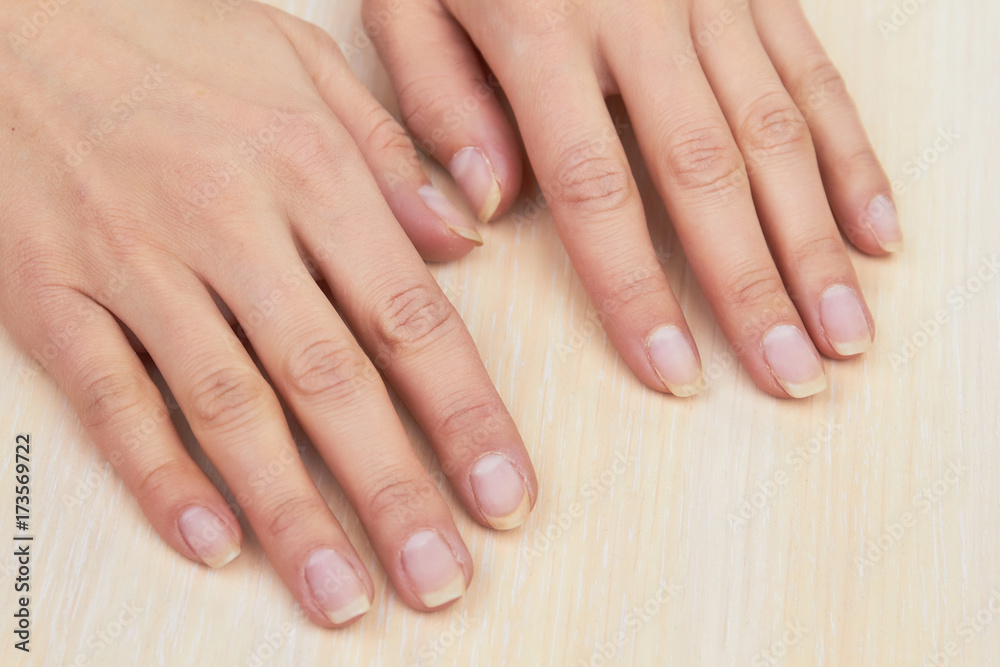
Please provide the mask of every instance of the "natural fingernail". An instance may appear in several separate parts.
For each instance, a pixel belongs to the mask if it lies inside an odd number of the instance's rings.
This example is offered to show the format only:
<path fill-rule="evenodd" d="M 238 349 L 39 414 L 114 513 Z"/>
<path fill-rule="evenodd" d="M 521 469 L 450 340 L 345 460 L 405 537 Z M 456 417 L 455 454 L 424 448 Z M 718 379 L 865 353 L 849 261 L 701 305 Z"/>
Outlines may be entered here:
<path fill-rule="evenodd" d="M 823 391 L 828 385 L 821 361 L 801 330 L 797 326 L 779 325 L 770 330 L 763 341 L 766 360 L 777 380 L 789 395 L 794 398 L 803 398 Z"/>
<path fill-rule="evenodd" d="M 474 147 L 467 147 L 458 151 L 453 157 L 449 166 L 450 172 L 469 200 L 477 210 L 479 219 L 483 222 L 489 221 L 495 213 L 501 200 L 501 194 L 500 185 L 496 177 L 489 159 L 481 149 Z"/>
<path fill-rule="evenodd" d="M 647 341 L 647 352 L 656 373 L 673 395 L 680 397 L 687 397 L 696 394 L 705 387 L 705 383 L 698 354 L 682 331 L 674 326 L 662 326 L 653 332 Z"/>
<path fill-rule="evenodd" d="M 311 554 L 305 567 L 305 579 L 317 604 L 331 622 L 338 625 L 343 624 L 364 614 L 370 609 L 371 601 L 367 590 L 354 569 L 336 550 L 319 548 Z"/>
<path fill-rule="evenodd" d="M 477 230 L 475 221 L 468 218 L 441 192 L 436 187 L 425 185 L 418 189 L 418 194 L 424 202 L 443 222 L 452 232 L 463 238 L 471 241 L 479 246 L 483 245 L 483 239 Z"/>
<path fill-rule="evenodd" d="M 884 195 L 879 195 L 870 202 L 865 215 L 865 220 L 876 237 L 880 246 L 888 252 L 895 252 L 901 250 L 903 246 L 903 237 L 896 209 L 891 199 Z"/>
<path fill-rule="evenodd" d="M 402 552 L 402 563 L 416 594 L 426 607 L 433 608 L 439 607 L 462 596 L 466 589 L 464 574 L 452 550 L 436 532 L 425 530 L 413 534 L 406 543 Z"/>
<path fill-rule="evenodd" d="M 860 354 L 870 348 L 872 343 L 872 334 L 862 304 L 855 290 L 844 285 L 833 285 L 823 294 L 820 304 L 820 314 L 822 325 L 831 345 L 838 354 L 849 356 Z"/>
<path fill-rule="evenodd" d="M 225 522 L 213 512 L 203 507 L 197 506 L 186 510 L 179 519 L 179 529 L 183 538 L 201 561 L 213 568 L 221 568 L 236 558 L 240 553 L 240 546 L 236 537 Z"/>
<path fill-rule="evenodd" d="M 524 523 L 531 511 L 529 494 L 520 475 L 506 457 L 494 453 L 484 456 L 477 461 L 471 472 L 471 484 L 477 503 L 484 516 L 492 527 L 499 530 L 512 529 Z"/>

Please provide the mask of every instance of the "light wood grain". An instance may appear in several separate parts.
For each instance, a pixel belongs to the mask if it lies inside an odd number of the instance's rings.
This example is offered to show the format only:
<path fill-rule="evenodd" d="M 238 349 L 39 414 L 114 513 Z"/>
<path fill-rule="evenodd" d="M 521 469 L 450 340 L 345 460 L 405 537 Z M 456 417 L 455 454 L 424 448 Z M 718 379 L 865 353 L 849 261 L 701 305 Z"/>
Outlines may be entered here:
<path fill-rule="evenodd" d="M 95 665 L 504 665 L 751 665 L 794 624 L 802 629 L 779 662 L 785 665 L 923 665 L 951 639 L 962 655 L 939 664 L 1000 666 L 1000 277 L 973 280 L 984 260 L 1000 256 L 1000 60 L 997 49 L 1000 4 L 982 1 L 908 0 L 917 10 L 899 31 L 884 37 L 877 25 L 894 11 L 890 1 L 806 2 L 808 14 L 847 80 L 888 172 L 902 184 L 898 197 L 907 237 L 906 252 L 887 260 L 852 255 L 878 325 L 877 348 L 861 360 L 830 365 L 831 390 L 800 402 L 775 400 L 759 391 L 735 362 L 670 232 L 660 233 L 668 274 L 701 348 L 711 386 L 702 396 L 682 401 L 642 388 L 607 341 L 544 211 L 535 220 L 501 221 L 484 230 L 486 245 L 465 259 L 433 269 L 466 321 L 537 465 L 542 492 L 529 525 L 512 533 L 495 534 L 470 521 L 444 486 L 476 564 L 476 578 L 464 600 L 446 612 L 427 615 L 407 609 L 395 596 L 340 491 L 311 449 L 304 455 L 317 483 L 376 576 L 376 606 L 360 624 L 339 633 L 318 628 L 301 616 L 248 529 L 242 557 L 218 573 L 179 557 L 153 532 L 116 475 L 88 440 L 62 393 L 4 338 L 0 344 L 0 416 L 4 435 L 0 543 L 11 544 L 14 433 L 30 432 L 34 444 L 34 649 L 29 659 L 11 648 L 12 548 L 0 558 L 3 611 L 0 665 L 71 665 L 81 655 Z M 357 1 L 288 2 L 289 9 L 326 27 L 341 41 L 356 38 Z M 391 106 L 391 91 L 370 47 L 351 60 L 356 72 Z M 960 137 L 914 182 L 906 163 L 929 148 L 945 127 Z M 779 475 L 787 480 L 743 526 L 730 517 Z M 857 564 L 907 511 L 914 519 L 867 568 Z M 119 637 L 101 648 L 94 645 L 97 632 L 116 633 L 119 616 L 127 620 Z M 417 429 L 406 424 L 428 467 L 437 467 Z M 957 308 L 953 290 L 965 284 L 974 295 Z M 981 631 L 960 626 L 983 610 Z M 940 309 L 945 324 L 921 334 Z M 943 482 L 951 465 L 961 470 L 954 485 Z M 906 360 L 896 358 L 908 340 L 916 345 Z M 930 491 L 926 506 L 914 496 Z"/>

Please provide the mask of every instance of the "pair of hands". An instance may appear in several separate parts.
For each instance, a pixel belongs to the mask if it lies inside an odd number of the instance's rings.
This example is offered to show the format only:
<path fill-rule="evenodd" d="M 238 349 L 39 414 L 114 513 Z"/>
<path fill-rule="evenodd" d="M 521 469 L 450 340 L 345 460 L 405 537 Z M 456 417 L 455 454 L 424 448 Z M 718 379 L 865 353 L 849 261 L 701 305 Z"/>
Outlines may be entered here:
<path fill-rule="evenodd" d="M 428 182 L 407 134 L 351 75 L 336 44 L 318 28 L 264 5 L 173 0 L 140 7 L 128 0 L 83 0 L 62 6 L 32 33 L 35 3 L 13 2 L 1 8 L 3 89 L 0 206 L 0 316 L 7 329 L 63 386 L 90 434 L 124 480 L 161 536 L 183 555 L 219 567 L 239 554 L 240 526 L 223 497 L 187 454 L 137 353 L 146 351 L 160 369 L 196 435 L 245 512 L 271 562 L 313 621 L 330 627 L 349 623 L 370 608 L 373 582 L 297 456 L 278 396 L 294 412 L 351 501 L 397 593 L 414 609 L 433 610 L 458 599 L 472 578 L 472 561 L 441 495 L 411 449 L 380 377 L 390 381 L 427 435 L 455 492 L 476 521 L 501 530 L 524 522 L 538 494 L 532 462 L 461 321 L 421 261 L 457 258 L 481 243 L 475 223 Z M 617 349 L 648 386 L 686 396 L 702 386 L 698 352 L 653 253 L 634 181 L 603 100 L 620 92 L 690 261 L 735 349 L 759 386 L 778 396 L 807 396 L 826 385 L 818 351 L 837 359 L 858 353 L 872 341 L 872 323 L 833 218 L 860 249 L 878 255 L 901 243 L 886 180 L 841 83 L 794 1 L 650 0 L 628 6 L 588 0 L 477 3 L 466 0 L 366 0 L 365 21 L 393 78 L 405 119 L 417 139 L 450 170 L 483 221 L 509 210 L 523 177 L 518 140 L 485 76 L 475 45 L 509 97 L 529 157 L 564 242 Z"/>

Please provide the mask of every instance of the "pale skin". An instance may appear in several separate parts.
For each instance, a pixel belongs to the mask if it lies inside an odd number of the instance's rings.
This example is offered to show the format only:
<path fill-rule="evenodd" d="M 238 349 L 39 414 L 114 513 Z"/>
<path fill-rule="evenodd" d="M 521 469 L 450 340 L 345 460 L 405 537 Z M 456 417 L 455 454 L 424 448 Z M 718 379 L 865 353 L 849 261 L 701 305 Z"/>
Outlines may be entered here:
<path fill-rule="evenodd" d="M 531 462 L 461 320 L 421 261 L 459 258 L 482 243 L 473 221 L 429 184 L 407 134 L 351 75 L 337 46 L 322 30 L 264 5 L 246 1 L 223 15 L 201 0 L 136 3 L 125 0 L 82 0 L 65 6 L 36 34 L 0 48 L 0 169 L 0 318 L 10 334 L 62 385 L 96 444 L 119 473 L 164 541 L 188 558 L 221 568 L 238 554 L 241 528 L 225 499 L 188 455 L 140 358 L 146 353 L 155 362 L 207 455 L 222 475 L 279 575 L 314 623 L 344 626 L 366 613 L 373 596 L 372 579 L 298 458 L 279 399 L 296 415 L 359 515 L 369 540 L 402 601 L 419 610 L 452 604 L 472 581 L 472 561 L 441 494 L 408 443 L 382 380 L 393 386 L 429 438 L 452 488 L 471 516 L 487 527 L 506 530 L 524 522 L 539 493 Z M 888 184 L 849 100 L 795 2 L 653 1 L 629 3 L 626 13 L 592 1 L 368 0 L 364 15 L 396 86 L 409 129 L 454 175 L 482 220 L 497 218 L 513 204 L 523 176 L 518 139 L 490 89 L 473 44 L 496 74 L 514 110 L 527 153 L 571 257 L 623 358 L 647 386 L 685 396 L 702 388 L 694 341 L 654 255 L 636 188 L 604 103 L 605 96 L 620 93 L 694 271 L 753 380 L 774 396 L 806 396 L 826 386 L 819 354 L 838 359 L 862 353 L 875 331 L 856 278 L 836 225 L 862 251 L 880 255 L 901 246 Z M 0 33 L 16 35 L 36 4 L 18 1 L 0 5 Z M 722 33 L 700 44 L 696 27 L 725 11 Z M 471 95 L 482 101 L 475 115 L 450 113 Z"/>
<path fill-rule="evenodd" d="M 139 502 L 157 532 L 181 555 L 222 567 L 238 554 L 242 531 L 228 503 L 187 453 L 168 416 L 166 406 L 121 325 L 157 365 L 204 450 L 219 470 L 278 574 L 314 622 L 330 627 L 347 624 L 368 610 L 374 592 L 371 577 L 309 476 L 295 448 L 278 396 L 298 418 L 357 512 L 372 546 L 401 599 L 416 609 L 429 610 L 453 603 L 472 581 L 473 562 L 439 489 L 413 451 L 379 374 L 396 390 L 430 439 L 452 488 L 475 519 L 493 528 L 512 528 L 525 520 L 538 492 L 532 463 L 465 327 L 396 220 L 408 220 L 414 237 L 443 257 L 474 245 L 448 225 L 468 224 L 418 169 L 412 141 L 351 74 L 335 42 L 320 29 L 263 5 L 248 2 L 220 19 L 209 2 L 184 0 L 137 4 L 126 0 L 79 1 L 63 8 L 40 33 L 14 49 L 2 44 L 0 232 L 0 315 L 7 330 L 64 387 L 88 432 Z M 27 2 L 0 7 L 0 34 L 16 33 Z M 232 328 L 237 323 L 274 385 L 270 387 Z M 325 279 L 336 311 L 311 274 Z"/>
<path fill-rule="evenodd" d="M 864 352 L 873 342 L 874 324 L 840 233 L 865 254 L 882 255 L 901 249 L 902 237 L 888 182 L 842 81 L 814 34 L 796 0 L 519 0 L 500 2 L 473 0 L 364 0 L 364 21 L 393 80 L 406 126 L 454 176 L 483 220 L 496 219 L 514 203 L 522 178 L 521 149 L 480 60 L 484 60 L 509 100 L 526 152 L 564 244 L 614 345 L 636 375 L 649 387 L 687 397 L 704 387 L 696 344 L 654 254 L 637 188 L 604 99 L 621 94 L 647 165 L 665 203 L 688 260 L 727 337 L 754 381 L 774 397 L 804 397 L 823 391 L 827 383 L 820 355 L 841 360 Z M 469 107 L 468 100 L 477 100 L 476 113 L 455 113 Z"/>

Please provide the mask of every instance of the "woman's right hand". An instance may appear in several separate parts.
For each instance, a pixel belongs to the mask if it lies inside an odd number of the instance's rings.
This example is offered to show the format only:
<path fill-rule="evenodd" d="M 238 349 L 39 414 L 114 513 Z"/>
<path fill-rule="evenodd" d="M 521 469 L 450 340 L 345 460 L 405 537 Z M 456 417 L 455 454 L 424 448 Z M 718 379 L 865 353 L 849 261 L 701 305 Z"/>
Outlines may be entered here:
<path fill-rule="evenodd" d="M 344 625 L 368 609 L 374 592 L 370 576 L 299 459 L 275 388 L 294 412 L 351 501 L 398 595 L 416 609 L 435 609 L 460 597 L 472 577 L 472 562 L 447 506 L 408 441 L 378 372 L 383 372 L 429 437 L 454 490 L 476 520 L 497 529 L 512 528 L 525 520 L 538 491 L 529 457 L 465 327 L 393 216 L 406 221 L 413 241 L 427 257 L 447 258 L 465 253 L 476 240 L 475 225 L 431 187 L 404 132 L 351 75 L 333 39 L 305 22 L 255 2 L 82 0 L 58 7 L 35 31 L 24 29 L 38 9 L 34 2 L 5 3 L 0 12 L 0 33 L 16 37 L 1 47 L 0 144 L 0 319 L 17 341 L 59 381 L 95 442 L 121 476 L 160 535 L 184 556 L 219 567 L 238 555 L 242 531 L 227 502 L 189 456 L 172 426 L 165 404 L 128 340 L 133 334 L 158 366 L 206 453 L 218 468 L 277 571 L 315 623 Z M 271 380 L 270 387 L 221 312 L 217 300 L 234 315 Z M 326 279 L 337 311 L 314 280 Z"/>

